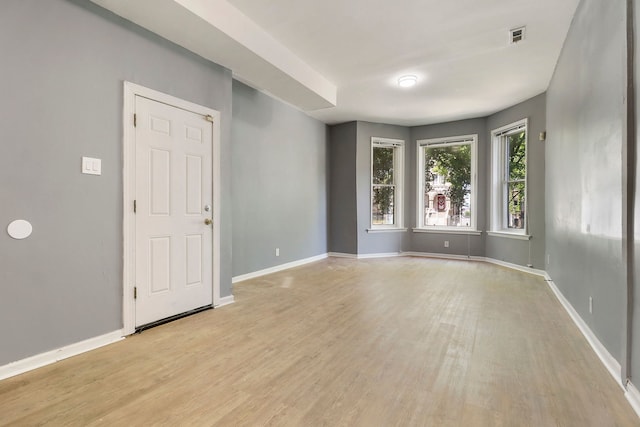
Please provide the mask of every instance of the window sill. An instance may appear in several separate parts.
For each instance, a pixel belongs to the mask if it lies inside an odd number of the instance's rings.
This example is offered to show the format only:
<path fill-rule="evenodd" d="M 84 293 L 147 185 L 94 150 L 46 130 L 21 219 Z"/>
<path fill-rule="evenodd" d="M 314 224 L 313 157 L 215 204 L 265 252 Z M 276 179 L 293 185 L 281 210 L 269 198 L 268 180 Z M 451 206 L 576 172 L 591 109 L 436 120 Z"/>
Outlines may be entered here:
<path fill-rule="evenodd" d="M 514 239 L 521 240 L 530 240 L 532 236 L 530 235 L 511 232 L 501 231 L 486 231 L 489 236 L 497 237 L 501 237 Z"/>
<path fill-rule="evenodd" d="M 411 230 L 415 233 L 429 233 L 450 234 L 473 235 L 477 236 L 481 235 L 482 231 L 467 229 L 458 230 L 454 228 L 449 229 L 435 228 L 414 228 Z"/>
<path fill-rule="evenodd" d="M 395 227 L 397 228 L 370 228 L 366 229 L 367 233 L 379 233 L 398 232 L 406 232 L 408 228 L 401 228 Z"/>

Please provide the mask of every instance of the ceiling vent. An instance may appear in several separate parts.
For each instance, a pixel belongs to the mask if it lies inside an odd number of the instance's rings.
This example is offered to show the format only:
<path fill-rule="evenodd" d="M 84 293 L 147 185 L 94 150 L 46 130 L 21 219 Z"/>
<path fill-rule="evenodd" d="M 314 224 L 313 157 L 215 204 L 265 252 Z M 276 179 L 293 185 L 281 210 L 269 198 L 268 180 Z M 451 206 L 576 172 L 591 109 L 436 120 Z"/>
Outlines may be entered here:
<path fill-rule="evenodd" d="M 509 30 L 509 44 L 516 44 L 524 40 L 525 36 L 525 28 L 524 26 L 522 27 L 516 28 Z"/>

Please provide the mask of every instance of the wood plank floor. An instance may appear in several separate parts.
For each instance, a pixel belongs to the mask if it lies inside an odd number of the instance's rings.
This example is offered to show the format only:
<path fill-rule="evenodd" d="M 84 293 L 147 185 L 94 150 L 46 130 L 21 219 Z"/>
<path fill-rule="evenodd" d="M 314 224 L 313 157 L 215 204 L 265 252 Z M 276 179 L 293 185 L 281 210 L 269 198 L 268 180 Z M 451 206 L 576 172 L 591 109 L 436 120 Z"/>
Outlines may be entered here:
<path fill-rule="evenodd" d="M 640 422 L 617 386 L 541 278 L 484 263 L 406 257 L 369 260 L 331 259 L 237 284 L 234 290 L 236 303 L 149 330 L 124 341 L 0 382 L 0 425 L 149 426 L 268 426 L 639 426 Z"/>

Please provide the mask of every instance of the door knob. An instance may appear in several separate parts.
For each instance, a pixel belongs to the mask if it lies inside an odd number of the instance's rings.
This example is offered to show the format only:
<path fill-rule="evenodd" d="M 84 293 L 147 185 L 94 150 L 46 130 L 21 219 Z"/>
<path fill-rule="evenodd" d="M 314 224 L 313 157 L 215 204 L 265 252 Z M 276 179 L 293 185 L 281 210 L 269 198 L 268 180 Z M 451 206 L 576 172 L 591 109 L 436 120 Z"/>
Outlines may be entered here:
<path fill-rule="evenodd" d="M 210 225 L 212 224 L 212 220 L 210 218 L 206 218 L 204 221 L 205 225 Z"/>

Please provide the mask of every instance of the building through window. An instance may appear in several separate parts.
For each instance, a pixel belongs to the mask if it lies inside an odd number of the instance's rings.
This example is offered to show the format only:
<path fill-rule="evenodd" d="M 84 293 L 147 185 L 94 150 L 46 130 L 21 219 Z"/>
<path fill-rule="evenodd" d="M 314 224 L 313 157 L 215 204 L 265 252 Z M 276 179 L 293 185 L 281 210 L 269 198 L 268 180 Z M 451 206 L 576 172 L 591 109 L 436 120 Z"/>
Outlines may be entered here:
<path fill-rule="evenodd" d="M 475 204 L 476 156 L 477 134 L 457 137 L 421 140 L 417 141 L 419 165 L 418 174 L 418 212 L 417 227 L 425 229 L 439 229 L 476 230 Z"/>

